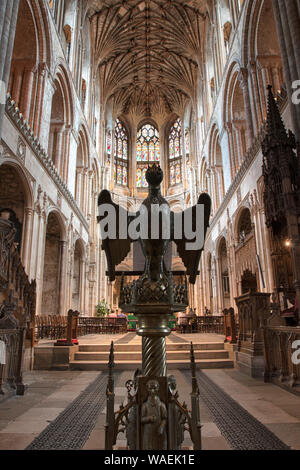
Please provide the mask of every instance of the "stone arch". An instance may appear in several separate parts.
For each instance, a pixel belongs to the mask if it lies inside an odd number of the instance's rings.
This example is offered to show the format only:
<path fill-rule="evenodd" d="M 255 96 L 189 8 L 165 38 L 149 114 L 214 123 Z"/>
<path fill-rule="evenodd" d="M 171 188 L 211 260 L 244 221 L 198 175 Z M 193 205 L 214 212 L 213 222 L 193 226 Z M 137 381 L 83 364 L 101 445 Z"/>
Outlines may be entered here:
<path fill-rule="evenodd" d="M 201 162 L 200 171 L 200 186 L 202 191 L 205 192 L 209 192 L 209 181 L 208 168 L 207 161 L 205 157 L 203 157 Z"/>
<path fill-rule="evenodd" d="M 64 296 L 64 276 L 65 252 L 66 228 L 61 216 L 57 210 L 49 209 L 45 231 L 44 266 L 43 275 L 41 311 L 40 313 L 45 315 L 60 314 L 64 314 L 63 308 Z"/>
<path fill-rule="evenodd" d="M 75 199 L 80 208 L 86 215 L 88 211 L 88 201 L 89 175 L 88 173 L 91 167 L 88 135 L 86 129 L 83 125 L 79 131 L 78 138 L 78 143 L 76 159 L 76 166 L 75 189 Z"/>
<path fill-rule="evenodd" d="M 0 167 L 0 212 L 6 211 L 9 212 L 9 218 L 14 224 L 16 229 L 15 242 L 18 243 L 19 249 L 25 268 L 27 268 L 27 259 L 31 237 L 32 228 L 31 224 L 33 209 L 33 196 L 31 186 L 26 175 L 20 166 L 15 162 L 5 161 Z"/>
<path fill-rule="evenodd" d="M 222 151 L 219 138 L 219 133 L 216 125 L 214 124 L 211 129 L 209 141 L 209 170 L 211 171 L 210 192 L 212 196 L 213 206 L 214 212 L 216 212 L 220 205 L 225 195 L 224 175 L 223 170 L 223 166 Z"/>
<path fill-rule="evenodd" d="M 54 83 L 55 91 L 52 100 L 49 141 L 48 153 L 63 180 L 67 182 L 69 166 L 69 156 L 70 134 L 71 130 L 73 127 L 73 119 L 74 113 L 72 95 L 70 87 L 69 79 L 66 72 L 63 67 L 58 66 L 56 71 Z"/>
<path fill-rule="evenodd" d="M 25 118 L 30 122 L 31 106 L 31 97 L 35 72 L 40 59 L 40 55 L 38 35 L 38 27 L 31 3 L 26 0 L 21 0 L 20 4 L 13 51 L 11 64 L 10 77 L 8 87 L 8 91 Z"/>
<path fill-rule="evenodd" d="M 239 242 L 241 236 L 241 232 L 244 231 L 245 232 L 245 236 L 250 235 L 248 234 L 252 232 L 252 222 L 251 213 L 249 207 L 248 207 L 244 205 L 239 208 L 239 209 L 235 217 L 235 221 L 234 228 L 235 239 Z"/>
<path fill-rule="evenodd" d="M 27 0 L 21 0 L 17 24 L 11 64 L 10 75 L 8 86 L 8 91 L 30 126 L 38 136 L 40 133 L 41 119 L 43 108 L 43 96 L 42 92 L 44 78 L 42 73 L 45 67 L 50 67 L 52 42 L 49 27 L 48 19 L 43 2 L 30 2 Z"/>
<path fill-rule="evenodd" d="M 228 141 L 230 160 L 231 179 L 233 180 L 241 165 L 246 151 L 250 144 L 250 137 L 248 134 L 243 90 L 241 84 L 241 80 L 243 80 L 242 73 L 238 62 L 233 62 L 230 67 L 226 80 L 224 95 L 223 114 L 223 120 L 228 136 Z"/>
<path fill-rule="evenodd" d="M 244 21 L 243 36 L 242 65 L 247 68 L 250 63 L 252 87 L 253 101 L 252 113 L 255 115 L 258 126 L 262 124 L 267 112 L 267 85 L 271 84 L 275 92 L 281 95 L 284 81 L 283 75 L 281 55 L 272 4 L 272 0 L 257 0 L 254 2 L 248 2 L 247 8 Z"/>

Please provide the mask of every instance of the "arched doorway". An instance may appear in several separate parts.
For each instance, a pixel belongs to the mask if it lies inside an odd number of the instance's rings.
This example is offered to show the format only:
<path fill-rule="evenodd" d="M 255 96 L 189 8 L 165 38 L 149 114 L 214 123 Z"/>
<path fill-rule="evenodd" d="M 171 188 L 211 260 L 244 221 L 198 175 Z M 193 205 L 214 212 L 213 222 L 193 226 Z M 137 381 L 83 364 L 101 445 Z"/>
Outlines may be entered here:
<path fill-rule="evenodd" d="M 42 293 L 41 314 L 60 314 L 61 306 L 60 307 L 62 288 L 63 253 L 63 234 L 61 224 L 56 214 L 53 211 L 48 217 L 46 229 L 44 260 L 43 286 Z"/>
<path fill-rule="evenodd" d="M 9 215 L 9 220 L 14 223 L 16 229 L 15 240 L 17 244 L 23 264 L 27 273 L 30 271 L 30 254 L 32 239 L 32 218 L 33 214 L 32 207 L 32 195 L 26 177 L 20 168 L 13 164 L 5 163 L 0 166 L 0 212 L 7 212 Z"/>

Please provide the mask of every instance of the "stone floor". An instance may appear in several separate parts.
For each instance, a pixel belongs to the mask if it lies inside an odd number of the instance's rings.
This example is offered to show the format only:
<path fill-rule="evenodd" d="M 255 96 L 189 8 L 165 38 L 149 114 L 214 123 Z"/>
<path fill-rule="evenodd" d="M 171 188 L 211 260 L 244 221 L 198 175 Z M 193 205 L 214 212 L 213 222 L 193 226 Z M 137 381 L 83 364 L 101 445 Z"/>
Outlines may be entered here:
<path fill-rule="evenodd" d="M 99 372 L 68 371 L 32 371 L 24 374 L 24 382 L 29 386 L 25 396 L 8 398 L 0 404 L 0 450 L 24 450 L 34 438 L 54 419 L 95 379 Z M 249 378 L 235 369 L 223 370 L 208 370 L 204 372 L 235 400 L 283 441 L 294 449 L 300 450 L 300 398 L 272 384 L 266 384 L 261 380 Z M 230 450 L 230 446 L 220 432 L 204 403 L 201 403 L 202 438 L 204 450 Z M 104 410 L 99 416 L 95 426 L 83 448 L 85 450 L 99 450 L 104 448 L 104 429 L 105 415 Z M 190 385 L 180 371 L 172 371 L 176 377 L 180 400 L 190 403 Z M 116 387 L 116 409 L 121 404 L 126 394 L 125 381 L 133 375 L 131 371 L 123 371 Z M 217 340 L 216 335 L 202 335 L 184 335 L 185 340 L 197 342 Z M 84 343 L 97 341 L 109 345 L 112 337 L 108 335 L 94 336 L 84 338 Z M 126 443 L 120 439 L 117 444 L 121 449 Z M 187 448 L 192 444 L 187 437 L 184 444 Z M 113 340 L 123 337 L 114 335 Z M 137 337 L 133 342 L 140 341 Z"/>

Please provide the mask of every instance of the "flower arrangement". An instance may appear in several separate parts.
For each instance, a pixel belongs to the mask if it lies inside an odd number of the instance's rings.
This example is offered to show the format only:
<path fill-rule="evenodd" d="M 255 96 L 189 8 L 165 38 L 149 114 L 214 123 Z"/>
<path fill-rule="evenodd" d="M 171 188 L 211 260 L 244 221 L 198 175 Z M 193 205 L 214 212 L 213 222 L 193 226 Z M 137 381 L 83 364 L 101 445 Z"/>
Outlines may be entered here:
<path fill-rule="evenodd" d="M 102 301 L 96 307 L 96 316 L 100 317 L 104 316 L 108 316 L 111 312 L 111 310 L 107 304 L 105 300 L 106 299 L 102 299 Z"/>

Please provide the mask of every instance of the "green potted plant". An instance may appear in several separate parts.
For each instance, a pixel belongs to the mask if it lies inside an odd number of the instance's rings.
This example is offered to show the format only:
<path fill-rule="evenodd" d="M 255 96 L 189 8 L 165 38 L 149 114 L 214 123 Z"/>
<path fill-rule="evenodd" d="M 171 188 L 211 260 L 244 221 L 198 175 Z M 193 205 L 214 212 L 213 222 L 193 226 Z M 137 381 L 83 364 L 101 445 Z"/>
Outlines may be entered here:
<path fill-rule="evenodd" d="M 106 299 L 102 299 L 102 300 L 96 307 L 96 316 L 100 317 L 104 316 L 108 316 L 110 313 L 110 309 L 107 304 L 105 300 Z"/>

